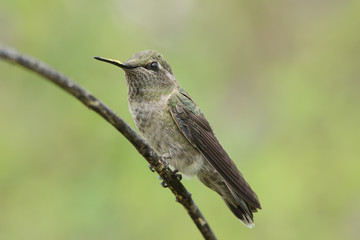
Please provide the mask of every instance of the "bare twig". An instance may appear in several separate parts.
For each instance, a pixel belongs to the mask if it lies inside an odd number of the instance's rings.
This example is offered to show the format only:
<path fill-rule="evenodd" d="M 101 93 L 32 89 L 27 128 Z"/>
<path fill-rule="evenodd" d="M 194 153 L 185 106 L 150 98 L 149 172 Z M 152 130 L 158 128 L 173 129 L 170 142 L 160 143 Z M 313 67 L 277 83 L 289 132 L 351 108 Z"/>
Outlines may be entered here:
<path fill-rule="evenodd" d="M 13 49 L 0 45 L 0 59 L 20 65 L 38 74 L 54 83 L 75 97 L 88 107 L 97 113 L 110 123 L 130 141 L 138 151 L 151 165 L 160 176 L 176 197 L 176 200 L 183 205 L 205 239 L 216 239 L 216 238 L 210 227 L 191 197 L 191 195 L 177 178 L 177 176 L 168 168 L 163 160 L 156 153 L 145 140 L 141 137 L 122 119 L 115 114 L 113 110 L 112 110 L 99 100 L 94 97 L 90 92 L 80 86 L 69 78 L 42 62 L 30 56 L 20 53 Z"/>

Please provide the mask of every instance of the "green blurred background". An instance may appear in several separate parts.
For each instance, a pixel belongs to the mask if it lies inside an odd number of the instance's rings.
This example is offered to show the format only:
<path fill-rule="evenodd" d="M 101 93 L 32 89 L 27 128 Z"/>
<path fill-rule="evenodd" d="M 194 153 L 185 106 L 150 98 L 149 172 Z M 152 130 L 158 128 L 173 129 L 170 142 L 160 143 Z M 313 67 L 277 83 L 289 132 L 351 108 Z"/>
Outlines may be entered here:
<path fill-rule="evenodd" d="M 0 42 L 41 59 L 81 84 L 110 106 L 129 123 L 134 126 L 128 110 L 124 75 L 121 69 L 92 60 L 93 55 L 125 60 L 138 50 L 155 49 L 162 53 L 171 65 L 180 83 L 200 105 L 221 141 L 259 197 L 263 208 L 255 217 L 256 227 L 251 230 L 245 227 L 235 218 L 216 194 L 203 186 L 195 179 L 183 181 L 212 227 L 219 239 L 360 239 L 360 126 L 360 1 L 342 0 L 320 1 L 194 1 L 190 0 L 172 1 L 161 0 L 155 1 L 128 0 L 118 1 L 90 1 L 0 0 Z M 0 61 L 0 239 L 187 239 L 201 239 L 201 235 L 169 190 L 162 188 L 156 174 L 150 172 L 145 161 L 125 138 L 106 122 L 66 93 L 38 76 L 15 66 Z"/>

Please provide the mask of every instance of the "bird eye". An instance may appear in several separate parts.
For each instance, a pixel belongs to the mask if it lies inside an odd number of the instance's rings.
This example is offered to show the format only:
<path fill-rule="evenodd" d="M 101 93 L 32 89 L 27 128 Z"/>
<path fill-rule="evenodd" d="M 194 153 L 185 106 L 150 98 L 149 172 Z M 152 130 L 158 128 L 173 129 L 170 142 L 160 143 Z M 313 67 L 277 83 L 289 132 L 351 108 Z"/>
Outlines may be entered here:
<path fill-rule="evenodd" d="M 158 63 L 154 61 L 154 63 L 153 61 L 150 65 L 150 69 L 155 71 L 159 70 L 159 64 Z"/>

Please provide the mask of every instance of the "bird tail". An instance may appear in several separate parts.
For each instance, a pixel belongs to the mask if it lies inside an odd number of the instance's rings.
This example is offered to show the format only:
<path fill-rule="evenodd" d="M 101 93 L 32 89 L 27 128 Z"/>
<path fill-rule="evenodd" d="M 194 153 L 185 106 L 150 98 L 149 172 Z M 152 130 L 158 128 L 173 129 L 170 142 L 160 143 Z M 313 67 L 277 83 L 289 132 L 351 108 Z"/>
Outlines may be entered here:
<path fill-rule="evenodd" d="M 226 204 L 236 217 L 246 226 L 250 228 L 254 227 L 255 225 L 253 220 L 253 216 L 252 212 L 257 212 L 257 209 L 250 206 L 242 199 L 238 196 L 236 196 L 236 203 L 233 201 L 230 202 L 225 199 L 222 200 L 224 200 Z"/>
<path fill-rule="evenodd" d="M 250 228 L 255 226 L 253 218 L 253 212 L 257 212 L 257 207 L 253 206 L 245 200 L 229 187 L 220 175 L 212 168 L 204 168 L 198 175 L 199 180 L 208 187 L 216 192 L 221 196 L 228 207 L 239 220 L 245 225 Z M 255 197 L 257 198 L 255 192 Z"/>

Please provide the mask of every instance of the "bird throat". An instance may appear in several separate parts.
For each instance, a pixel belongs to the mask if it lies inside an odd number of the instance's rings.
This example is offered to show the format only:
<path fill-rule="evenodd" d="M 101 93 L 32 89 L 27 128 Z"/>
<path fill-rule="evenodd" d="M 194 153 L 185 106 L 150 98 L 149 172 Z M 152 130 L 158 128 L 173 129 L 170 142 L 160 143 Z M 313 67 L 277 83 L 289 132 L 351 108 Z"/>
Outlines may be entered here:
<path fill-rule="evenodd" d="M 164 96 L 168 95 L 173 92 L 174 88 L 175 88 L 175 84 L 171 84 L 152 79 L 148 77 L 140 78 L 135 78 L 130 75 L 126 75 L 128 92 L 128 98 L 129 102 L 140 102 L 144 101 L 149 102 L 154 101 L 158 101 Z"/>

